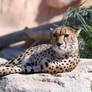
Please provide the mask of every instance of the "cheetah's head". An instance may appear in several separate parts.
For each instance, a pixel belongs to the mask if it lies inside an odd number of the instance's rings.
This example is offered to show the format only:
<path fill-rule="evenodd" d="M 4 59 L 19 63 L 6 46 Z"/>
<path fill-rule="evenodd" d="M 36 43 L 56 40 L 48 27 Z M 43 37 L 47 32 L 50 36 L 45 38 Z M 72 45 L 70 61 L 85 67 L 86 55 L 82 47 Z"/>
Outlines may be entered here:
<path fill-rule="evenodd" d="M 73 52 L 77 50 L 78 50 L 78 42 L 77 37 L 78 37 L 81 30 L 79 29 L 80 30 L 75 30 L 69 27 L 67 27 L 61 26 L 63 27 L 59 27 L 52 31 L 54 32 L 51 32 L 51 42 L 53 45 L 53 49 L 60 55 L 65 55 Z"/>

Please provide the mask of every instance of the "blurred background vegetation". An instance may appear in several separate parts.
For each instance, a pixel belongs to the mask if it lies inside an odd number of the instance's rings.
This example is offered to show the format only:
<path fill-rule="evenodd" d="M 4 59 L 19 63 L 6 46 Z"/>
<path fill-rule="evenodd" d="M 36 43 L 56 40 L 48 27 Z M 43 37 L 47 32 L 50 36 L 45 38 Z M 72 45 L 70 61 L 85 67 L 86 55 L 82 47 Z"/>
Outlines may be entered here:
<path fill-rule="evenodd" d="M 72 9 L 73 10 L 69 10 L 68 17 L 68 18 L 63 20 L 63 25 L 69 26 L 75 29 L 77 29 L 81 28 L 82 30 L 80 34 L 79 40 L 80 48 L 80 54 L 81 58 L 92 58 L 92 6 L 89 8 L 80 8 L 80 7 Z"/>

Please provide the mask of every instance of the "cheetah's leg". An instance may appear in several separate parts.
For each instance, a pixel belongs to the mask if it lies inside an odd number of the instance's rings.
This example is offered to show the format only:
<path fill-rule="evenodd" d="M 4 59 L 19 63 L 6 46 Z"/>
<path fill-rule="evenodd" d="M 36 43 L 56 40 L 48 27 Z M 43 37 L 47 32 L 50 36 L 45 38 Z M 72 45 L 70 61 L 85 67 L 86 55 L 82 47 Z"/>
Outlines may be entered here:
<path fill-rule="evenodd" d="M 30 66 L 32 65 L 26 65 L 28 64 L 24 65 L 12 66 L 1 66 L 0 69 L 0 76 L 9 75 L 7 74 L 21 73 L 25 74 L 26 73 L 31 73 L 44 72 L 52 73 L 63 72 L 68 72 L 72 70 L 74 68 L 71 69 L 70 67 L 70 70 L 68 65 L 63 65 L 63 63 L 62 62 L 58 62 L 54 61 L 56 62 L 53 61 L 53 62 L 47 58 L 43 59 L 38 65 Z"/>
<path fill-rule="evenodd" d="M 0 66 L 0 77 L 3 76 L 10 74 L 20 73 L 23 74 L 28 73 L 41 72 L 41 70 L 40 65 L 34 66 L 23 65 L 19 65 L 17 66 Z"/>
<path fill-rule="evenodd" d="M 51 59 L 45 58 L 37 65 L 30 66 L 29 62 L 28 64 L 27 62 L 26 65 L 20 67 L 26 72 L 23 73 L 30 73 L 43 72 L 53 73 L 62 72 L 68 72 L 72 70 L 73 68 L 74 67 L 71 68 L 68 63 L 68 65 L 65 64 L 64 66 L 64 62 L 54 61 L 49 60 Z"/>

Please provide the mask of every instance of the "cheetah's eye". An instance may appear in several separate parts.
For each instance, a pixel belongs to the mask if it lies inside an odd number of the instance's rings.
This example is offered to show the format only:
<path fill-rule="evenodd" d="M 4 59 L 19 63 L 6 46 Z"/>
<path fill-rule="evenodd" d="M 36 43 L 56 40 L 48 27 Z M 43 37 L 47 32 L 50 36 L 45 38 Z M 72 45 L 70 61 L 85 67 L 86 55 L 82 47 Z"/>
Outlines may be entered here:
<path fill-rule="evenodd" d="M 53 34 L 53 37 L 56 37 L 56 34 Z"/>
<path fill-rule="evenodd" d="M 69 34 L 65 34 L 64 37 L 69 37 Z"/>

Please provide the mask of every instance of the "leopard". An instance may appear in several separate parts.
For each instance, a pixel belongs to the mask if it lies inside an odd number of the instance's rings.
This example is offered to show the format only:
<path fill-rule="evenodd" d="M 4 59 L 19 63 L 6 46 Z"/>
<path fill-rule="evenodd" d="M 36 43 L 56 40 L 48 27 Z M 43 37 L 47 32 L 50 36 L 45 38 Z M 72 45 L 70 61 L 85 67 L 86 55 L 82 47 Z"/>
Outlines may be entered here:
<path fill-rule="evenodd" d="M 78 39 L 81 29 L 76 30 L 70 27 L 66 26 L 60 26 L 50 31 L 50 43 L 48 43 L 40 44 L 36 46 L 30 47 L 23 52 L 15 58 L 5 63 L 0 65 L 0 76 L 4 76 L 6 75 L 18 73 L 21 74 L 25 74 L 42 73 L 49 73 L 54 74 L 59 73 L 70 72 L 75 69 L 78 64 L 80 60 L 79 48 Z"/>

